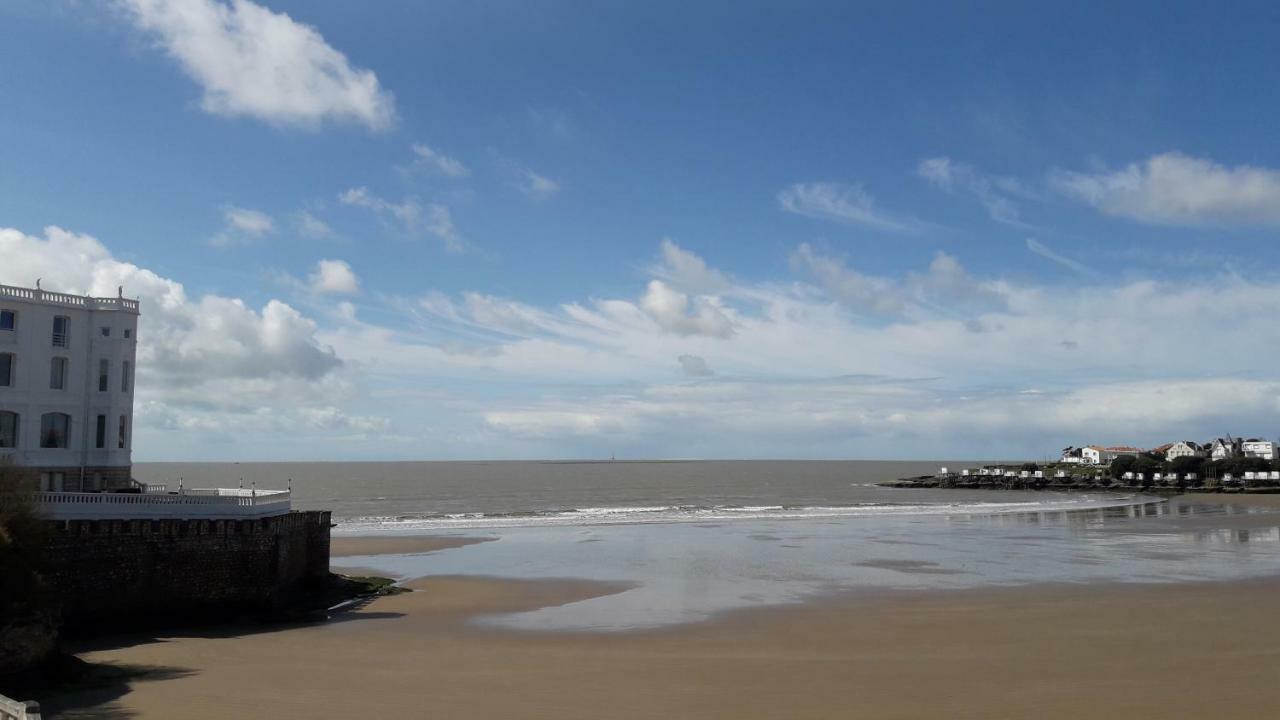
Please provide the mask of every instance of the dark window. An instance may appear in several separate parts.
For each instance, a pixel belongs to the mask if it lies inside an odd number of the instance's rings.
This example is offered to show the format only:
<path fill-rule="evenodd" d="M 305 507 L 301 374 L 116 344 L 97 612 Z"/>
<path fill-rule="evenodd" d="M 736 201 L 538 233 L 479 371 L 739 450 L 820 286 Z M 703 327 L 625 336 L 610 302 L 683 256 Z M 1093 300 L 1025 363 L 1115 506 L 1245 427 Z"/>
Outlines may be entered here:
<path fill-rule="evenodd" d="M 121 415 L 119 419 L 118 445 L 119 449 L 124 449 L 127 447 L 128 425 L 128 415 Z"/>
<path fill-rule="evenodd" d="M 108 390 L 109 382 L 109 360 L 105 359 L 100 359 L 99 364 L 98 392 L 105 392 Z"/>
<path fill-rule="evenodd" d="M 58 316 L 53 319 L 52 344 L 55 347 L 68 347 L 69 318 L 64 316 Z"/>
<path fill-rule="evenodd" d="M 15 413 L 7 411 L 0 411 L 0 448 L 16 448 L 18 440 L 19 420 L 19 416 Z"/>
<path fill-rule="evenodd" d="M 14 355 L 9 353 L 0 353 L 0 387 L 12 387 L 13 381 Z"/>
<path fill-rule="evenodd" d="M 70 425 L 70 416 L 63 413 L 47 413 L 42 416 L 41 427 L 41 448 L 67 448 L 68 444 Z"/>
<path fill-rule="evenodd" d="M 111 327 L 101 327 L 100 332 L 103 337 L 110 337 L 111 333 Z"/>
<path fill-rule="evenodd" d="M 131 375 L 132 365 L 130 361 L 123 361 L 122 365 L 121 382 L 121 391 L 127 393 L 131 391 Z"/>
<path fill-rule="evenodd" d="M 50 389 L 61 390 L 66 388 L 68 361 L 67 357 L 62 357 L 54 356 L 51 361 Z"/>
<path fill-rule="evenodd" d="M 124 339 L 130 339 L 132 333 L 131 329 L 126 329 L 123 331 L 123 335 Z"/>
<path fill-rule="evenodd" d="M 0 311 L 0 331 L 6 330 L 9 331 L 15 330 L 16 322 L 16 312 L 8 310 Z"/>
<path fill-rule="evenodd" d="M 96 419 L 96 448 L 101 449 L 105 448 L 107 428 L 107 416 L 99 414 Z"/>

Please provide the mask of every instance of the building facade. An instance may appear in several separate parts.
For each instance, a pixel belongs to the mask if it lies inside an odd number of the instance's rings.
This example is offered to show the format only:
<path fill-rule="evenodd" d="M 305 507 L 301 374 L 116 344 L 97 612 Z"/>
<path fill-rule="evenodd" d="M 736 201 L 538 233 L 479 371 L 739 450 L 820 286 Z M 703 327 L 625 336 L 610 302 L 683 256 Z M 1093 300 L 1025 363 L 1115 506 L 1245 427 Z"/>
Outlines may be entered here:
<path fill-rule="evenodd" d="M 1207 453 L 1205 449 L 1197 443 L 1190 441 L 1181 441 L 1171 444 L 1165 453 L 1165 459 L 1171 461 L 1180 457 L 1205 457 Z"/>
<path fill-rule="evenodd" d="M 1251 438 L 1242 442 L 1241 446 L 1244 457 L 1265 459 L 1271 462 L 1277 458 L 1277 442 L 1255 438 Z"/>
<path fill-rule="evenodd" d="M 85 297 L 36 289 L 0 285 L 0 463 L 5 461 L 39 474 L 41 491 L 96 491 L 129 486 L 131 479 L 134 380 L 139 302 L 119 296 L 112 298 Z"/>

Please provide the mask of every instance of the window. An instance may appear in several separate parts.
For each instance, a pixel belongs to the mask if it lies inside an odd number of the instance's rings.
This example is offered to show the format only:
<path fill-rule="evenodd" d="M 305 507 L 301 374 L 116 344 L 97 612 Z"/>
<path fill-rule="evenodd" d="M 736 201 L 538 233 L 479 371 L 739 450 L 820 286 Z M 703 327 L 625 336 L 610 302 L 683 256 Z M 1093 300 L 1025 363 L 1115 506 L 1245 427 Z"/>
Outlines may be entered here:
<path fill-rule="evenodd" d="M 0 313 L 0 331 L 11 331 L 15 330 L 16 324 L 16 312 L 9 310 L 2 310 Z"/>
<path fill-rule="evenodd" d="M 96 448 L 101 449 L 105 448 L 107 429 L 107 415 L 98 414 L 96 420 Z"/>
<path fill-rule="evenodd" d="M 128 425 L 128 415 L 121 415 L 119 419 L 118 444 L 118 449 L 124 449 L 127 447 Z"/>
<path fill-rule="evenodd" d="M 132 334 L 132 333 L 131 329 L 124 329 L 123 334 L 124 339 L 130 339 Z"/>
<path fill-rule="evenodd" d="M 121 382 L 121 391 L 127 393 L 131 391 L 131 361 L 123 361 L 122 365 Z"/>
<path fill-rule="evenodd" d="M 101 336 L 106 337 L 111 337 L 111 329 L 108 325 L 100 328 Z"/>
<path fill-rule="evenodd" d="M 68 444 L 70 425 L 70 416 L 65 413 L 47 413 L 42 416 L 41 427 L 41 440 L 40 447 L 45 449 L 56 448 L 67 448 Z"/>
<path fill-rule="evenodd" d="M 0 387 L 11 387 L 13 384 L 14 355 L 10 353 L 0 353 Z"/>
<path fill-rule="evenodd" d="M 98 392 L 105 392 L 108 390 L 109 382 L 109 360 L 104 358 L 99 360 Z"/>
<path fill-rule="evenodd" d="M 53 319 L 52 342 L 52 346 L 57 347 L 68 347 L 69 318 L 64 316 L 58 316 Z"/>
<path fill-rule="evenodd" d="M 67 357 L 54 356 L 51 363 L 50 389 L 59 390 L 66 389 L 68 361 Z"/>
<path fill-rule="evenodd" d="M 7 411 L 0 411 L 0 448 L 16 448 L 18 442 L 19 416 L 15 413 Z"/>

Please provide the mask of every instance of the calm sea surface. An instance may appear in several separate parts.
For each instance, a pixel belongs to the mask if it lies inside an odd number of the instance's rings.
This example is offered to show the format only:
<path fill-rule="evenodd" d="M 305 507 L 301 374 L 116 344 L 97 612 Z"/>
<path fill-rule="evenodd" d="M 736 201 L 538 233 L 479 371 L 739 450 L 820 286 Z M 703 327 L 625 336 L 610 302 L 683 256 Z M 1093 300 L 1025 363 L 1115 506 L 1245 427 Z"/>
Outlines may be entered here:
<path fill-rule="evenodd" d="M 135 477 L 146 482 L 190 487 L 235 486 L 281 489 L 292 483 L 296 509 L 331 509 L 344 529 L 441 528 L 510 525 L 660 522 L 736 517 L 770 517 L 945 510 L 959 504 L 980 503 L 993 508 L 1080 501 L 1083 496 L 1040 493 L 973 491 L 907 491 L 875 487 L 876 482 L 935 472 L 941 465 L 960 466 L 956 462 L 816 461 L 553 461 L 541 462 L 253 463 L 141 463 L 134 466 Z"/>
<path fill-rule="evenodd" d="M 1113 493 L 1066 493 L 888 489 L 873 483 L 964 463 L 711 461 L 705 462 L 502 462 L 230 464 L 138 464 L 134 475 L 148 482 L 199 487 L 237 485 L 283 489 L 292 478 L 295 507 L 333 509 L 337 535 L 459 535 L 490 540 L 443 552 L 342 558 L 340 562 L 404 579 L 443 574 L 485 575 L 519 579 L 578 578 L 603 581 L 628 589 L 598 598 L 533 611 L 481 618 L 476 621 L 529 630 L 620 631 L 697 621 L 731 609 L 802 602 L 832 594 L 886 589 L 923 591 L 1043 583 L 1215 581 L 1280 574 L 1280 512 L 1212 503 L 1192 503 Z"/>

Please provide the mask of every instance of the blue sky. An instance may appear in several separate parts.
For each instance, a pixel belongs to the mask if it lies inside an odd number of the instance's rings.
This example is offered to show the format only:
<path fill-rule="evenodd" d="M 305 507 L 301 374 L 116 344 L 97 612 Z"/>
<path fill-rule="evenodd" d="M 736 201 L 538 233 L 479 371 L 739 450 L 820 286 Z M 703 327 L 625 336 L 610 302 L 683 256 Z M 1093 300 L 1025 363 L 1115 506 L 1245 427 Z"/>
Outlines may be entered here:
<path fill-rule="evenodd" d="M 145 301 L 136 454 L 139 459 L 431 458 L 608 456 L 893 457 L 1043 454 L 1070 442 L 1148 443 L 1225 433 L 1276 435 L 1277 378 L 1268 361 L 1279 302 L 1280 150 L 1271 139 L 1280 89 L 1265 79 L 1279 57 L 1264 29 L 1280 21 L 1275 5 L 962 3 L 556 3 L 126 0 L 110 3 L 17 1 L 0 14 L 0 282 L 29 285 L 37 272 L 72 292 L 108 292 L 120 282 Z"/>

